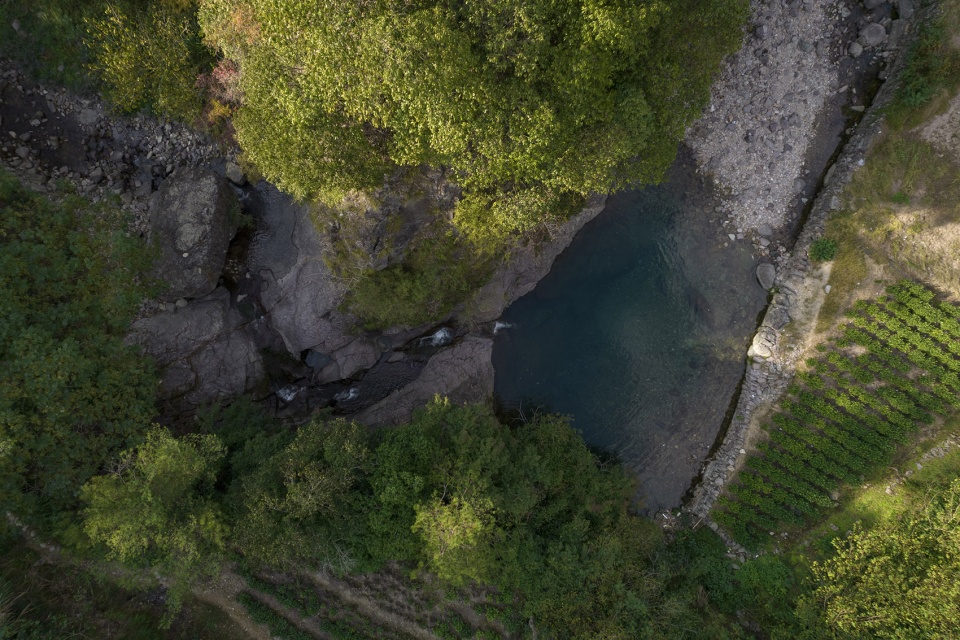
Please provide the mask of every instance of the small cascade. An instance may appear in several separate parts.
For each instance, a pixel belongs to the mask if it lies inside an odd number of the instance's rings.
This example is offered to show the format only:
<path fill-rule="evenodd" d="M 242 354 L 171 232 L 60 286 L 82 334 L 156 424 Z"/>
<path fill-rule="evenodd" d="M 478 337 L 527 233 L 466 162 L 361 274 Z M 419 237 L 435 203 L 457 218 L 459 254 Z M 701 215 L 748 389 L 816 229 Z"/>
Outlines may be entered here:
<path fill-rule="evenodd" d="M 355 387 L 352 387 L 347 390 L 338 393 L 334 396 L 334 400 L 339 403 L 352 401 L 358 398 L 360 394 L 359 389 Z"/>
<path fill-rule="evenodd" d="M 513 328 L 515 325 L 512 323 L 500 321 L 499 320 L 494 323 L 493 334 L 496 335 L 502 330 Z"/>
<path fill-rule="evenodd" d="M 420 347 L 440 347 L 448 345 L 452 342 L 454 335 L 452 330 L 446 327 L 442 327 L 433 334 L 432 335 L 420 338 L 417 344 Z"/>
<path fill-rule="evenodd" d="M 276 391 L 276 394 L 279 399 L 286 403 L 293 401 L 302 389 L 300 386 L 291 384 L 283 387 Z"/>

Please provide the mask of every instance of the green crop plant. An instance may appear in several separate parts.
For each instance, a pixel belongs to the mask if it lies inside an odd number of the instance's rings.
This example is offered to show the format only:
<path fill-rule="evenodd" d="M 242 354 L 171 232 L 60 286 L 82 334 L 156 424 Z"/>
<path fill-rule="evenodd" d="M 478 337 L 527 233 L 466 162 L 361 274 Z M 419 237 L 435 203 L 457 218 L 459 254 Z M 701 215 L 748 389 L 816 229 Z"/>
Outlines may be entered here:
<path fill-rule="evenodd" d="M 857 477 L 857 473 L 842 463 L 822 455 L 819 451 L 813 450 L 802 440 L 783 430 L 775 430 L 770 433 L 771 440 L 782 447 L 784 451 L 802 458 L 809 464 L 829 476 L 845 481 L 851 481 Z"/>
<path fill-rule="evenodd" d="M 767 465 L 779 465 L 797 477 L 805 481 L 816 491 L 827 495 L 836 488 L 837 483 L 829 476 L 804 463 L 803 459 L 792 455 L 785 455 L 780 451 L 766 442 L 758 444 L 758 448 L 765 456 L 753 456 L 747 461 L 748 466 L 752 464 L 761 465 L 756 468 L 761 470 Z"/>
<path fill-rule="evenodd" d="M 828 506 L 832 504 L 827 493 L 823 489 L 808 482 L 805 478 L 813 474 L 806 473 L 810 470 L 799 464 L 800 472 L 780 467 L 763 457 L 755 456 L 748 461 L 747 466 L 762 473 L 773 481 L 801 497 L 812 505 Z"/>

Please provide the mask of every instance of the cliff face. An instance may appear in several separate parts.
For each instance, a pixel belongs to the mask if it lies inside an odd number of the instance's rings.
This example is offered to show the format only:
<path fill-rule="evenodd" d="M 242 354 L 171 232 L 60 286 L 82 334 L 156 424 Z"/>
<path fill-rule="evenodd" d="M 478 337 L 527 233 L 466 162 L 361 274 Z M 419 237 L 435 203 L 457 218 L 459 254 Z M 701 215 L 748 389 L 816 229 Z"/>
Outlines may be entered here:
<path fill-rule="evenodd" d="M 448 315 L 444 322 L 416 327 L 394 327 L 375 332 L 361 330 L 357 319 L 340 309 L 351 283 L 329 264 L 379 270 L 399 262 L 409 244 L 433 222 L 450 214 L 459 192 L 440 172 L 426 170 L 394 175 L 379 192 L 345 201 L 341 208 L 321 211 L 295 203 L 266 182 L 248 183 L 228 151 L 187 128 L 138 116 L 130 118 L 113 117 L 100 102 L 32 84 L 10 63 L 0 62 L 0 127 L 13 134 L 0 147 L 2 162 L 36 190 L 54 192 L 56 180 L 66 180 L 93 200 L 113 199 L 132 216 L 132 230 L 154 245 L 157 255 L 154 274 L 164 282 L 157 299 L 146 301 L 127 338 L 155 359 L 164 373 L 160 394 L 176 411 L 190 411 L 199 404 L 249 391 L 273 404 L 279 413 L 303 415 L 326 405 L 370 423 L 399 422 L 437 393 L 463 401 L 487 399 L 492 393 L 492 323 L 511 302 L 531 290 L 580 228 L 603 208 L 603 198 L 592 199 L 581 213 L 552 231 L 547 241 L 515 250 L 471 300 Z"/>

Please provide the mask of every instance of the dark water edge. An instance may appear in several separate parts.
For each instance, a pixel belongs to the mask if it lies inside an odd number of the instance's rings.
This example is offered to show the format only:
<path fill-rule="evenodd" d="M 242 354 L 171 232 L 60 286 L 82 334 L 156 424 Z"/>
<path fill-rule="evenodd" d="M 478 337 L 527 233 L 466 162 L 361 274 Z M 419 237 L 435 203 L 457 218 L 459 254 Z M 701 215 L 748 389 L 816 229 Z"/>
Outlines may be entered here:
<path fill-rule="evenodd" d="M 712 185 L 697 175 L 689 152 L 682 150 L 663 184 L 610 197 L 605 210 L 582 230 L 535 290 L 509 307 L 500 321 L 513 325 L 499 332 L 494 344 L 495 392 L 500 407 L 528 415 L 537 409 L 569 415 L 589 446 L 615 455 L 639 481 L 638 501 L 647 512 L 678 506 L 716 438 L 744 369 L 746 350 L 756 326 L 756 319 L 766 302 L 766 292 L 756 283 L 749 242 L 738 242 L 725 246 L 714 211 L 717 201 Z"/>

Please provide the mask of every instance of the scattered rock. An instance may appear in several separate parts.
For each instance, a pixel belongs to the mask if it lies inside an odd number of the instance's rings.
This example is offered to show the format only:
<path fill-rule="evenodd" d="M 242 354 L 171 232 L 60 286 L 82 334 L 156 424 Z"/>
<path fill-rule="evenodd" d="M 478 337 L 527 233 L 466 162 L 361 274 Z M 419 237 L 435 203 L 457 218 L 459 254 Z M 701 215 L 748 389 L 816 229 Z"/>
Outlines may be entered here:
<path fill-rule="evenodd" d="M 898 0 L 898 10 L 900 19 L 904 20 L 908 20 L 913 16 L 914 10 L 913 0 Z"/>
<path fill-rule="evenodd" d="M 79 123 L 85 126 L 93 126 L 99 119 L 99 114 L 96 109 L 88 108 L 83 108 L 77 116 Z"/>
<path fill-rule="evenodd" d="M 227 162 L 225 165 L 225 174 L 228 180 L 229 180 L 234 184 L 238 186 L 243 186 L 247 182 L 244 174 L 240 167 L 235 163 L 231 162 Z"/>
<path fill-rule="evenodd" d="M 883 25 L 876 23 L 870 23 L 860 30 L 859 41 L 865 49 L 877 46 L 885 42 L 887 38 L 887 33 Z"/>
<path fill-rule="evenodd" d="M 858 58 L 863 52 L 863 46 L 858 42 L 854 42 L 850 44 L 848 51 L 851 57 Z"/>
<path fill-rule="evenodd" d="M 774 265 L 767 263 L 760 263 L 756 269 L 756 277 L 760 285 L 766 290 L 770 290 L 774 284 L 776 276 L 776 269 Z"/>

